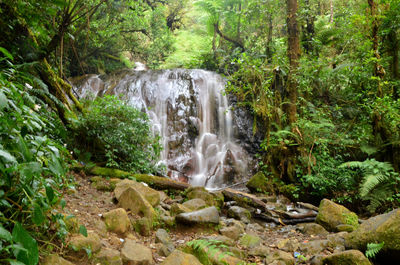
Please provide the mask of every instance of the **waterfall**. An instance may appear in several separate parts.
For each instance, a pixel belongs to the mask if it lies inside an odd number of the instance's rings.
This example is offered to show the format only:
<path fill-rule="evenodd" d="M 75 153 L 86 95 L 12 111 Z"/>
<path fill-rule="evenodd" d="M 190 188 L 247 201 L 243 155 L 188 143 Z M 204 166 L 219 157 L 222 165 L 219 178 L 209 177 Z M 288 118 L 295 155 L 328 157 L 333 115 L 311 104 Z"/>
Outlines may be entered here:
<path fill-rule="evenodd" d="M 219 187 L 239 181 L 246 174 L 249 160 L 247 152 L 243 149 L 234 133 L 235 124 L 232 111 L 224 92 L 225 80 L 218 74 L 202 70 L 192 70 L 177 69 L 173 70 L 123 71 L 103 78 L 96 75 L 87 76 L 74 83 L 77 92 L 81 98 L 91 95 L 100 96 L 107 94 L 117 95 L 129 104 L 147 113 L 151 121 L 153 134 L 161 136 L 163 148 L 160 162 L 166 165 L 169 177 L 190 183 L 197 186 L 205 186 L 210 189 Z"/>

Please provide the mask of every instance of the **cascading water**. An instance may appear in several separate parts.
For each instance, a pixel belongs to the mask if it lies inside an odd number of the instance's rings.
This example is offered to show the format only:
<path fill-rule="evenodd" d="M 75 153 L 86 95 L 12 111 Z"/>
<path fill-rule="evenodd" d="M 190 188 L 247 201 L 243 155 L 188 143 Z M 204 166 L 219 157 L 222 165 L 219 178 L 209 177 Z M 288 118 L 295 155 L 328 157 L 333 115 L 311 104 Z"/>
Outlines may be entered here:
<path fill-rule="evenodd" d="M 160 135 L 164 149 L 162 153 L 160 162 L 167 166 L 168 176 L 172 178 L 187 181 L 193 185 L 202 186 L 209 188 L 220 187 L 240 180 L 246 173 L 249 159 L 247 153 L 239 144 L 233 130 L 235 126 L 227 97 L 223 93 L 225 82 L 223 78 L 215 73 L 202 70 L 189 70 L 177 69 L 175 70 L 151 71 L 124 71 L 112 76 L 106 77 L 104 81 L 95 75 L 88 76 L 79 82 L 75 82 L 77 92 L 81 98 L 86 97 L 91 94 L 95 96 L 110 94 L 118 95 L 129 104 L 147 113 L 153 126 L 153 133 Z"/>

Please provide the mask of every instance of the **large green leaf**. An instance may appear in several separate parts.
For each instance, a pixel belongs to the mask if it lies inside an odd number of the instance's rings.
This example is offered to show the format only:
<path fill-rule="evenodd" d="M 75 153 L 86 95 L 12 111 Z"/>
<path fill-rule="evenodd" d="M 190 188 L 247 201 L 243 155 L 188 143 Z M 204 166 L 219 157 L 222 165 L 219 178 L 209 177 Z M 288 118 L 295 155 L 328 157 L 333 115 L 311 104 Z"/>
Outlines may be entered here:
<path fill-rule="evenodd" d="M 43 210 L 40 206 L 36 204 L 34 207 L 34 209 L 32 217 L 33 222 L 37 225 L 41 225 L 45 220 L 45 216 L 43 212 Z"/>
<path fill-rule="evenodd" d="M 9 260 L 10 265 L 25 265 L 25 264 L 16 260 Z"/>
<path fill-rule="evenodd" d="M 8 99 L 5 94 L 1 91 L 0 92 L 0 110 L 4 109 L 4 108 L 8 107 Z"/>
<path fill-rule="evenodd" d="M 4 54 L 5 56 L 11 60 L 13 60 L 13 55 L 12 57 L 11 53 L 8 52 L 5 48 L 1 47 L 0 48 L 0 52 Z"/>
<path fill-rule="evenodd" d="M 33 238 L 31 236 L 22 226 L 19 222 L 17 222 L 14 227 L 12 234 L 13 241 L 20 244 L 27 251 L 21 251 L 21 249 L 15 248 L 13 249 L 14 254 L 18 261 L 22 262 L 27 265 L 34 265 L 38 264 L 39 259 L 38 246 L 36 240 Z"/>
<path fill-rule="evenodd" d="M 28 162 L 30 163 L 25 163 L 21 165 L 20 172 L 21 175 L 25 176 L 29 183 L 34 176 L 38 176 L 42 171 L 42 167 L 40 163 L 36 162 Z"/>
<path fill-rule="evenodd" d="M 8 241 L 11 241 L 12 237 L 10 232 L 4 228 L 0 226 L 0 239 L 10 242 Z"/>
<path fill-rule="evenodd" d="M 4 150 L 0 150 L 0 157 L 2 157 L 6 162 L 17 163 L 16 158 L 13 156 L 8 152 Z"/>

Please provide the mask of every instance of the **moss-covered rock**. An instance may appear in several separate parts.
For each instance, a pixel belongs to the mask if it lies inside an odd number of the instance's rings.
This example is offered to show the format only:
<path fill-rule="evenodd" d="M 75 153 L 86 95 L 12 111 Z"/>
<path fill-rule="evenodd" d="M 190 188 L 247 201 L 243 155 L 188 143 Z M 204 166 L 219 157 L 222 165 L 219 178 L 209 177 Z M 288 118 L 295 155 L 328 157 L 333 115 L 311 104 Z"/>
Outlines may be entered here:
<path fill-rule="evenodd" d="M 190 254 L 183 252 L 179 250 L 176 250 L 170 254 L 161 264 L 162 265 L 201 265 L 201 264 L 198 259 L 194 256 Z"/>
<path fill-rule="evenodd" d="M 114 178 L 110 179 L 106 179 L 102 177 L 98 176 L 95 176 L 90 179 L 92 187 L 100 191 L 113 191 L 115 188 L 117 183 L 121 181 L 122 180 Z"/>
<path fill-rule="evenodd" d="M 136 232 L 143 236 L 150 236 L 151 234 L 152 228 L 153 226 L 152 221 L 145 217 L 144 217 L 137 220 L 136 221 L 134 227 Z"/>
<path fill-rule="evenodd" d="M 216 207 L 212 206 L 212 207 L 205 208 L 200 210 L 187 213 L 182 213 L 177 215 L 176 217 L 176 221 L 183 224 L 219 224 L 219 213 Z"/>
<path fill-rule="evenodd" d="M 262 241 L 260 237 L 254 235 L 246 234 L 245 234 L 240 238 L 239 243 L 239 244 L 247 248 L 252 248 L 256 247 L 260 245 Z"/>
<path fill-rule="evenodd" d="M 276 262 L 276 264 L 294 265 L 295 264 L 295 260 L 291 253 L 288 253 L 280 250 L 276 250 L 271 253 L 271 254 L 267 256 L 266 261 L 267 263 L 265 264 L 275 264 L 272 262 Z"/>
<path fill-rule="evenodd" d="M 206 203 L 203 199 L 197 198 L 186 201 L 182 205 L 185 207 L 193 211 L 199 210 L 203 208 L 207 207 Z"/>
<path fill-rule="evenodd" d="M 76 235 L 72 236 L 68 244 L 71 249 L 77 252 L 84 251 L 85 249 L 89 249 L 94 253 L 98 252 L 101 248 L 101 242 L 100 238 L 97 234 L 93 232 L 89 232 L 88 236 L 86 237 L 80 234 L 81 235 Z"/>
<path fill-rule="evenodd" d="M 133 214 L 138 214 L 148 218 L 150 220 L 154 220 L 155 216 L 156 218 L 156 213 L 153 207 L 137 189 L 132 187 L 130 187 L 123 191 L 119 198 L 118 205 L 126 210 L 130 210 Z"/>
<path fill-rule="evenodd" d="M 357 250 L 349 250 L 347 251 L 341 252 L 330 255 L 322 259 L 323 264 L 326 265 L 372 265 L 369 261 L 364 255 L 363 253 Z"/>
<path fill-rule="evenodd" d="M 117 250 L 111 249 L 103 249 L 93 257 L 93 264 L 108 265 L 121 265 L 123 264 L 122 261 L 120 254 L 121 253 Z"/>
<path fill-rule="evenodd" d="M 186 195 L 189 200 L 196 199 L 196 198 L 201 199 L 205 202 L 207 206 L 215 206 L 219 208 L 222 208 L 224 199 L 223 200 L 223 195 L 221 192 L 213 193 L 208 192 L 204 187 L 191 187 L 185 190 Z"/>
<path fill-rule="evenodd" d="M 125 233 L 130 229 L 131 225 L 130 220 L 125 209 L 121 208 L 117 208 L 119 209 L 114 209 L 108 212 L 103 215 L 105 223 L 107 230 L 116 233 L 121 233 L 121 234 Z"/>
<path fill-rule="evenodd" d="M 188 208 L 181 204 L 175 203 L 174 202 L 171 206 L 170 213 L 173 216 L 175 216 L 182 213 L 187 213 L 192 211 L 192 210 Z"/>
<path fill-rule="evenodd" d="M 318 216 L 317 214 L 316 222 L 322 226 L 329 231 L 334 232 L 338 231 L 337 226 L 345 224 L 350 225 L 357 229 L 358 225 L 358 216 L 353 212 L 352 212 L 346 208 L 327 199 L 323 199 L 320 204 L 319 209 Z"/>
<path fill-rule="evenodd" d="M 262 172 L 258 172 L 250 178 L 246 185 L 247 188 L 254 192 L 261 192 L 274 193 L 274 188 L 273 186 L 267 178 Z"/>
<path fill-rule="evenodd" d="M 53 254 L 48 256 L 44 259 L 44 260 L 42 264 L 45 265 L 74 265 L 74 264 L 70 262 L 55 254 Z"/>
<path fill-rule="evenodd" d="M 135 189 L 142 194 L 147 201 L 154 207 L 156 207 L 160 202 L 160 193 L 157 191 L 139 182 L 127 179 L 123 179 L 125 180 L 119 182 L 115 187 L 114 193 L 117 200 L 120 200 L 120 197 L 124 191 L 131 187 Z"/>
<path fill-rule="evenodd" d="M 370 218 L 362 223 L 356 230 L 350 233 L 345 236 L 345 242 L 346 248 L 351 248 L 358 249 L 365 252 L 368 243 L 379 243 L 384 242 L 383 251 L 387 252 L 387 255 L 393 256 L 400 257 L 400 209 L 396 209 L 388 213 L 380 215 Z"/>

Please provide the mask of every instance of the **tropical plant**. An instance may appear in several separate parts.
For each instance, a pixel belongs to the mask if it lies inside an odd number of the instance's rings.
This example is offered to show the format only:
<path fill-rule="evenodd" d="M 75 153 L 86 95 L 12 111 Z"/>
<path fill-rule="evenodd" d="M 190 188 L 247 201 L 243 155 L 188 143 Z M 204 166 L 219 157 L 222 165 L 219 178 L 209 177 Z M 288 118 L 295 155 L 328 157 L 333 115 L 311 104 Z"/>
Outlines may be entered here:
<path fill-rule="evenodd" d="M 381 251 L 384 246 L 384 242 L 380 242 L 382 243 L 368 243 L 367 245 L 367 249 L 365 253 L 366 257 L 369 258 L 373 258 Z"/>
<path fill-rule="evenodd" d="M 62 198 L 62 188 L 69 186 L 63 157 L 67 157 L 67 153 L 57 132 L 62 132 L 60 120 L 49 111 L 50 107 L 37 97 L 33 95 L 32 91 L 43 85 L 38 79 L 32 78 L 30 74 L 19 70 L 22 66 L 12 64 L 13 56 L 2 47 L 0 51 L 6 56 L 0 59 L 0 63 L 4 63 L 0 69 L 0 220 L 0 264 L 19 264 L 36 265 L 39 259 L 37 238 L 41 238 L 45 245 L 56 237 L 63 239 L 67 232 L 64 217 L 59 210 L 65 206 L 65 202 Z M 50 97 L 46 97 L 52 104 L 56 104 Z M 52 140 L 53 136 L 57 136 L 58 140 Z M 53 135 L 48 132 L 53 131 Z"/>
<path fill-rule="evenodd" d="M 88 106 L 86 112 L 80 114 L 78 119 L 75 123 L 73 129 L 75 136 L 74 138 L 75 142 L 70 144 L 78 149 L 91 153 L 93 161 L 98 162 L 106 162 L 107 166 L 137 173 L 156 173 L 159 169 L 155 165 L 159 157 L 161 149 L 158 136 L 153 136 L 150 127 L 149 119 L 146 114 L 125 103 L 113 96 L 106 96 L 101 98 L 97 98 L 92 102 L 87 102 Z"/>
<path fill-rule="evenodd" d="M 340 168 L 344 168 L 347 167 L 352 168 L 359 169 L 363 177 L 362 181 L 359 187 L 359 193 L 362 199 L 370 202 L 366 209 L 373 212 L 379 207 L 391 200 L 396 193 L 396 186 L 398 185 L 399 181 L 398 173 L 394 171 L 394 170 L 391 164 L 387 162 L 381 162 L 374 159 L 368 159 L 362 162 L 358 161 L 353 161 L 347 162 L 341 165 Z"/>

